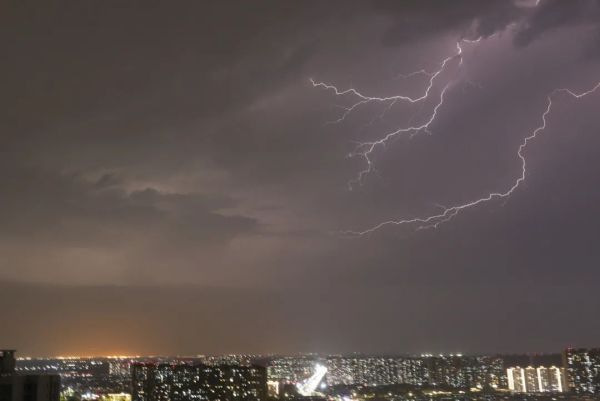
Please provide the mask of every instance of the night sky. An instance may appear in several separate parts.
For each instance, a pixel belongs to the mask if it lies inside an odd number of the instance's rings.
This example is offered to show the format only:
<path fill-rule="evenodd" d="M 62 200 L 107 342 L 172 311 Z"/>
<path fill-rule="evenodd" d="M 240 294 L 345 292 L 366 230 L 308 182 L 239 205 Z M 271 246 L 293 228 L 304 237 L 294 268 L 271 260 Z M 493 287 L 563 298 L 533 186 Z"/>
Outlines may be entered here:
<path fill-rule="evenodd" d="M 600 0 L 520 0 L 238 1 L 124 1 L 7 2 L 0 14 L 1 83 L 0 154 L 0 347 L 17 348 L 21 355 L 164 354 L 302 352 L 557 352 L 568 346 L 600 346 L 600 157 L 600 91 L 580 99 L 557 93 L 544 132 L 527 145 L 527 179 L 509 196 L 465 210 L 436 229 L 418 230 L 414 225 L 388 226 L 362 237 L 343 235 L 344 230 L 362 231 L 385 220 L 423 216 L 509 188 L 522 170 L 516 151 L 524 138 L 541 124 L 549 93 L 560 87 L 584 92 L 600 82 Z M 456 51 L 456 41 L 482 37 L 478 43 L 465 43 L 461 66 L 455 57 L 432 88 L 432 98 L 418 104 L 362 104 L 340 123 L 330 124 L 358 99 L 311 85 L 310 78 L 375 96 L 420 95 L 428 77 L 399 75 L 422 69 L 432 71 Z M 425 121 L 448 82 L 447 96 L 428 132 L 396 138 L 372 154 L 375 171 L 350 190 L 348 184 L 366 165 L 361 157 L 348 157 L 358 142 L 373 140 L 398 127 Z"/>

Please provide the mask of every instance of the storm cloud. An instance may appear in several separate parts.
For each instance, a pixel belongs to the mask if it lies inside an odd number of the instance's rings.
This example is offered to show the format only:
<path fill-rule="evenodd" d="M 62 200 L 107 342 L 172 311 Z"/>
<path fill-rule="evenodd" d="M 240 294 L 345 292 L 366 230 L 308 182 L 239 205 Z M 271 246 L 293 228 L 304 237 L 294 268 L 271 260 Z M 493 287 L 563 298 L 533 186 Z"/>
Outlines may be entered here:
<path fill-rule="evenodd" d="M 433 231 L 390 227 L 363 238 L 347 238 L 340 231 L 363 229 L 391 218 L 418 216 L 508 187 L 521 170 L 516 150 L 524 137 L 540 124 L 548 93 L 557 88 L 587 89 L 599 81 L 600 3 L 594 0 L 488 1 L 384 1 L 220 2 L 68 2 L 8 5 L 0 23 L 3 53 L 0 131 L 0 302 L 17 324 L 2 327 L 2 345 L 35 354 L 72 353 L 167 353 L 345 351 L 388 352 L 455 351 L 557 351 L 568 345 L 589 345 L 600 331 L 593 319 L 582 318 L 598 309 L 598 240 L 600 192 L 598 94 L 581 101 L 558 95 L 546 132 L 527 148 L 528 172 L 525 184 L 506 202 L 492 202 L 465 212 Z M 351 101 L 310 85 L 310 77 L 379 96 L 420 92 L 420 82 L 398 79 L 398 74 L 436 66 L 455 50 L 456 40 L 481 37 L 481 43 L 465 46 L 464 75 L 451 86 L 431 134 L 399 139 L 373 156 L 377 171 L 350 192 L 347 185 L 365 165 L 363 159 L 346 157 L 360 140 L 376 138 L 391 128 L 426 117 L 427 108 L 393 107 L 380 119 L 383 109 L 367 104 L 338 124 L 331 124 Z M 71 333 L 56 345 L 64 327 Z"/>

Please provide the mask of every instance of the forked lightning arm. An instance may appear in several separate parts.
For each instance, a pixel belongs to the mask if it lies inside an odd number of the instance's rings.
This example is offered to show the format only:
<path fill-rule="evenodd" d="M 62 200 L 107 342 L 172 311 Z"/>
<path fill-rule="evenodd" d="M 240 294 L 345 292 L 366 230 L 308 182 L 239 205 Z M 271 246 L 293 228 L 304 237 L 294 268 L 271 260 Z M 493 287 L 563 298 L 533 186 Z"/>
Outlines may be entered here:
<path fill-rule="evenodd" d="M 504 192 L 491 192 L 477 199 L 461 204 L 449 207 L 442 207 L 442 211 L 434 214 L 418 217 L 384 221 L 370 228 L 360 231 L 343 231 L 345 235 L 360 236 L 372 233 L 386 226 L 411 226 L 417 229 L 436 228 L 441 224 L 449 221 L 463 211 L 493 200 L 507 198 L 525 181 L 527 173 L 527 162 L 524 152 L 531 141 L 547 127 L 547 116 L 551 113 L 554 96 L 559 93 L 564 93 L 576 99 L 584 97 L 598 90 L 600 86 L 600 81 L 592 88 L 584 92 L 578 93 L 568 89 L 556 89 L 548 95 L 546 108 L 541 116 L 541 124 L 525 137 L 515 153 L 521 164 L 521 173 Z M 406 78 L 421 75 L 429 76 L 429 79 L 422 95 L 417 97 L 398 95 L 386 97 L 378 97 L 368 96 L 353 88 L 342 90 L 331 84 L 310 80 L 313 86 L 333 91 L 336 96 L 353 96 L 358 100 L 347 108 L 340 118 L 333 122 L 337 123 L 342 122 L 351 113 L 362 105 L 369 103 L 381 103 L 386 104 L 388 109 L 398 102 L 418 103 L 429 98 L 436 80 L 444 71 L 451 60 L 459 59 L 459 67 L 463 62 L 461 42 L 470 43 L 478 43 L 482 38 L 474 40 L 463 40 L 456 43 L 457 52 L 442 61 L 438 70 L 431 72 L 420 70 L 399 77 Z M 386 145 L 388 141 L 399 135 L 406 134 L 414 135 L 423 131 L 427 132 L 431 124 L 436 120 L 439 108 L 444 104 L 444 97 L 452 82 L 447 82 L 440 93 L 439 99 L 424 123 L 396 129 L 386 134 L 374 141 L 359 143 L 355 150 L 350 156 L 360 156 L 365 160 L 366 168 L 358 173 L 357 178 L 350 182 L 350 188 L 355 183 L 361 183 L 363 178 L 373 171 L 372 155 L 377 147 Z"/>
<path fill-rule="evenodd" d="M 418 103 L 427 100 L 438 77 L 444 72 L 451 61 L 457 59 L 459 66 L 462 65 L 463 53 L 462 42 L 471 44 L 480 42 L 481 38 L 473 40 L 464 39 L 456 43 L 456 52 L 442 60 L 438 69 L 431 73 L 423 69 L 407 74 L 402 74 L 398 76 L 407 79 L 415 76 L 424 75 L 430 77 L 422 95 L 414 97 L 403 95 L 380 97 L 368 96 L 353 88 L 341 90 L 334 85 L 322 82 L 317 82 L 311 78 L 310 82 L 315 87 L 320 87 L 332 91 L 337 96 L 351 96 L 357 99 L 354 103 L 349 106 L 339 118 L 331 123 L 339 123 L 345 120 L 347 116 L 361 106 L 370 103 L 381 103 L 387 105 L 385 111 L 394 106 L 397 102 Z M 388 133 L 375 141 L 359 143 L 355 150 L 349 156 L 358 156 L 363 158 L 366 164 L 366 168 L 358 173 L 357 177 L 349 183 L 350 190 L 356 184 L 360 184 L 365 176 L 373 171 L 372 153 L 380 146 L 385 146 L 391 140 L 397 136 L 409 133 L 411 136 L 423 131 L 428 132 L 428 129 L 437 116 L 438 109 L 442 106 L 445 93 L 450 85 L 448 81 L 441 92 L 439 101 L 433 108 L 425 123 L 417 125 L 399 128 Z"/>
<path fill-rule="evenodd" d="M 492 192 L 478 199 L 462 204 L 450 207 L 443 207 L 442 212 L 423 217 L 385 221 L 363 231 L 345 231 L 344 233 L 348 235 L 360 236 L 371 233 L 379 229 L 389 225 L 417 225 L 417 229 L 432 228 L 436 228 L 441 224 L 450 220 L 462 211 L 496 199 L 508 198 L 525 180 L 527 172 L 527 161 L 524 153 L 529 143 L 545 130 L 547 123 L 547 117 L 551 113 L 553 102 L 553 97 L 559 93 L 565 93 L 574 98 L 579 99 L 597 91 L 600 87 L 600 81 L 594 87 L 584 92 L 578 93 L 568 89 L 555 89 L 547 98 L 547 105 L 541 117 L 541 124 L 528 135 L 524 138 L 517 151 L 517 156 L 521 163 L 521 171 L 519 176 L 515 179 L 510 187 L 503 192 Z"/>

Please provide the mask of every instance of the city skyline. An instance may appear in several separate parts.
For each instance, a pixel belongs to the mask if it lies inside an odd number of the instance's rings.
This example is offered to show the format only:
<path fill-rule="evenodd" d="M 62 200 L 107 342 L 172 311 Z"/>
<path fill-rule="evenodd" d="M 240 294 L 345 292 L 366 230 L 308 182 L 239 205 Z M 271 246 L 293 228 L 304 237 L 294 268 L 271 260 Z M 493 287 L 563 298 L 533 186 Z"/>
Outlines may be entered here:
<path fill-rule="evenodd" d="M 224 354 L 210 354 L 170 355 L 75 355 L 40 356 L 19 355 L 15 357 L 17 361 L 21 361 L 26 365 L 32 361 L 43 361 L 47 360 L 60 361 L 97 359 L 102 360 L 121 360 L 132 359 L 153 361 L 158 362 L 171 359 L 180 361 L 193 360 L 203 360 L 210 364 L 220 364 L 232 360 L 237 364 L 241 361 L 248 363 L 253 360 L 285 358 L 283 359 L 315 361 L 325 358 L 438 358 L 464 358 L 484 356 L 498 356 L 521 361 L 511 363 L 516 366 L 522 365 L 526 366 L 549 365 L 556 364 L 557 358 L 561 358 L 561 353 L 569 350 L 586 349 L 588 348 L 566 348 L 559 352 L 549 353 L 520 353 L 498 354 L 474 354 L 452 353 L 441 353 L 437 354 L 429 353 L 412 354 L 404 353 L 373 354 L 357 352 L 343 354 L 339 353 L 317 353 L 313 352 L 286 354 L 258 354 L 246 353 Z M 3 351 L 15 352 L 18 350 L 4 350 Z M 531 362 L 523 362 L 525 358 Z M 597 348 L 589 348 L 594 350 Z"/>
<path fill-rule="evenodd" d="M 596 347 L 600 336 L 599 262 L 600 183 L 600 0 L 492 0 L 170 1 L 144 2 L 61 0 L 36 4 L 10 0 L 0 15 L 3 48 L 0 139 L 0 348 L 18 349 L 22 355 L 209 354 L 310 352 L 343 354 L 358 351 L 369 354 L 462 352 L 466 355 L 559 351 L 569 347 Z"/>
<path fill-rule="evenodd" d="M 600 349 L 568 348 L 559 355 L 510 355 L 506 356 L 466 355 L 377 356 L 361 355 L 315 355 L 275 356 L 239 355 L 183 357 L 139 357 L 34 359 L 28 358 L 17 359 L 15 350 L 0 350 L 0 396 L 3 401 L 56 401 L 60 400 L 143 401 L 203 400 L 208 401 L 259 401 L 272 400 L 321 401 L 363 401 L 375 398 L 387 401 L 422 400 L 493 400 L 516 401 L 527 399 L 542 401 L 549 399 L 577 400 L 581 397 L 594 401 L 600 393 Z"/>
<path fill-rule="evenodd" d="M 438 357 L 447 356 L 452 357 L 493 355 L 504 356 L 522 356 L 537 357 L 554 356 L 559 355 L 565 349 L 570 349 L 574 347 L 570 347 L 552 352 L 522 352 L 488 353 L 484 352 L 476 353 L 464 353 L 459 351 L 449 352 L 440 352 L 436 353 L 428 352 L 409 353 L 405 352 L 371 353 L 356 350 L 351 352 L 343 353 L 313 352 L 309 351 L 289 353 L 252 353 L 248 352 L 226 353 L 218 353 L 214 354 L 201 352 L 186 354 L 107 354 L 85 355 L 66 354 L 58 355 L 26 355 L 20 354 L 17 359 L 22 360 L 37 359 L 41 360 L 46 359 L 92 359 L 96 358 L 109 359 L 150 358 L 196 358 L 200 357 L 205 358 L 236 356 L 261 357 L 274 357 L 278 356 L 287 357 L 352 356 L 370 356 L 377 357 L 396 356 L 400 357 L 404 356 L 409 357 Z"/>

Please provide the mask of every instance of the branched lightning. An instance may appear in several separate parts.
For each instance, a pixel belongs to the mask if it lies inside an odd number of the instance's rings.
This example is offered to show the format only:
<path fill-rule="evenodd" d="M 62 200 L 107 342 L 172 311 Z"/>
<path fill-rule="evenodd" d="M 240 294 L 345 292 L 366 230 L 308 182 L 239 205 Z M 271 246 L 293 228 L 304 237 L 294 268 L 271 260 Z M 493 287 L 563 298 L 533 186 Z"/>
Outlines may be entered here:
<path fill-rule="evenodd" d="M 554 96 L 559 93 L 564 93 L 576 99 L 582 98 L 596 91 L 600 88 L 600 81 L 595 86 L 586 91 L 579 93 L 563 88 L 552 91 L 547 97 L 547 105 L 541 117 L 541 124 L 537 127 L 527 136 L 523 140 L 519 146 L 516 154 L 521 164 L 521 169 L 520 174 L 506 190 L 502 192 L 492 192 L 478 199 L 461 204 L 449 207 L 443 207 L 441 212 L 423 217 L 385 221 L 363 231 L 345 231 L 344 234 L 356 236 L 360 236 L 371 233 L 379 229 L 389 225 L 401 226 L 402 225 L 416 225 L 418 230 L 429 228 L 437 228 L 439 225 L 449 221 L 461 212 L 465 210 L 496 199 L 504 199 L 509 197 L 525 181 L 527 173 L 527 160 L 524 153 L 529 143 L 547 128 L 547 119 L 552 109 Z"/>
<path fill-rule="evenodd" d="M 322 82 L 318 82 L 311 78 L 310 81 L 313 86 L 332 91 L 337 97 L 352 96 L 357 100 L 349 106 L 345 107 L 341 117 L 329 123 L 341 123 L 353 112 L 363 105 L 370 103 L 380 103 L 386 105 L 379 117 L 380 118 L 398 102 L 405 102 L 413 104 L 427 100 L 430 96 L 437 80 L 446 69 L 451 61 L 457 60 L 460 67 L 463 62 L 463 52 L 462 43 L 474 44 L 480 42 L 482 37 L 472 40 L 466 39 L 456 42 L 456 51 L 441 61 L 437 70 L 430 72 L 422 69 L 406 74 L 401 74 L 397 76 L 404 79 L 425 75 L 429 78 L 422 94 L 418 96 L 397 95 L 384 97 L 367 96 L 355 88 L 341 89 L 334 85 Z M 424 123 L 399 128 L 386 133 L 377 140 L 359 143 L 349 157 L 360 157 L 364 160 L 366 167 L 357 174 L 356 178 L 348 182 L 351 190 L 355 184 L 361 184 L 364 177 L 374 171 L 372 155 L 379 146 L 384 147 L 391 140 L 399 135 L 410 134 L 411 137 L 420 132 L 430 133 L 429 128 L 436 118 L 439 110 L 443 103 L 445 94 L 451 84 L 449 81 L 441 90 L 439 101 L 432 109 Z"/>
<path fill-rule="evenodd" d="M 353 95 L 358 100 L 350 106 L 345 108 L 345 112 L 338 119 L 332 122 L 342 122 L 349 114 L 360 106 L 369 103 L 375 103 L 375 102 L 387 104 L 402 101 L 413 103 L 417 103 L 427 99 L 433 87 L 437 77 L 443 72 L 450 61 L 456 58 L 462 59 L 461 55 L 463 51 L 460 42 L 456 42 L 457 52 L 447 57 L 440 63 L 440 67 L 434 72 L 428 72 L 423 69 L 406 74 L 400 74 L 399 77 L 408 78 L 420 75 L 425 75 L 429 77 L 428 83 L 424 90 L 423 94 L 419 96 L 413 97 L 405 95 L 397 95 L 385 97 L 380 97 L 368 96 L 353 88 L 346 89 L 342 90 L 331 84 L 323 82 L 318 82 L 311 78 L 310 79 L 311 84 L 315 87 L 320 87 L 332 91 L 337 96 Z"/>
<path fill-rule="evenodd" d="M 447 84 L 441 92 L 439 101 L 434 108 L 428 120 L 419 125 L 415 125 L 397 129 L 386 134 L 376 141 L 366 142 L 360 143 L 355 150 L 350 156 L 360 155 L 366 162 L 368 166 L 363 170 L 359 172 L 355 180 L 349 181 L 351 189 L 353 184 L 362 182 L 363 177 L 373 171 L 373 163 L 371 156 L 377 146 L 385 146 L 387 142 L 396 136 L 407 133 L 411 133 L 411 136 L 422 131 L 428 132 L 429 127 L 433 123 L 437 116 L 439 108 L 443 105 L 445 94 L 450 84 Z"/>
<path fill-rule="evenodd" d="M 436 228 L 440 225 L 449 221 L 464 211 L 494 200 L 508 199 L 521 185 L 525 181 L 527 174 L 527 161 L 525 152 L 529 144 L 546 129 L 548 117 L 551 113 L 555 96 L 562 93 L 575 99 L 579 99 L 597 91 L 600 87 L 600 81 L 595 86 L 586 91 L 579 93 L 563 88 L 553 90 L 547 97 L 546 107 L 541 115 L 541 123 L 524 138 L 517 149 L 516 156 L 520 163 L 520 173 L 505 190 L 488 193 L 477 199 L 453 206 L 445 206 L 437 205 L 439 211 L 422 217 L 404 218 L 385 221 L 361 231 L 344 231 L 343 235 L 360 236 L 367 235 L 387 226 L 409 226 L 417 230 Z M 437 80 L 444 72 L 451 61 L 458 60 L 458 67 L 463 65 L 463 52 L 462 43 L 477 43 L 481 41 L 481 37 L 473 40 L 463 39 L 456 43 L 456 52 L 441 61 L 438 69 L 432 72 L 422 69 L 406 74 L 399 74 L 397 78 L 407 79 L 419 76 L 425 76 L 429 78 L 421 95 L 412 97 L 405 95 L 399 95 L 384 97 L 367 96 L 357 89 L 351 88 L 342 90 L 332 84 L 310 80 L 313 87 L 318 87 L 331 91 L 338 97 L 351 96 L 356 100 L 349 107 L 345 107 L 343 114 L 332 123 L 341 123 L 353 112 L 362 106 L 371 103 L 380 103 L 386 105 L 380 118 L 398 102 L 404 102 L 412 104 L 422 102 L 429 99 Z M 448 90 L 453 82 L 449 79 L 439 93 L 439 97 L 428 116 L 424 122 L 395 129 L 372 141 L 358 143 L 354 151 L 350 153 L 350 157 L 359 156 L 365 161 L 366 167 L 357 174 L 356 178 L 349 183 L 351 190 L 354 184 L 360 184 L 365 176 L 374 171 L 373 154 L 378 147 L 384 147 L 391 140 L 397 136 L 407 134 L 411 137 L 422 132 L 429 132 L 430 126 L 435 122 Z"/>
<path fill-rule="evenodd" d="M 429 72 L 424 69 L 420 69 L 422 70 L 415 71 L 407 74 L 399 74 L 394 78 L 397 79 L 406 79 L 411 78 L 415 76 L 423 75 L 426 76 L 431 77 L 436 73 L 434 72 Z"/>

